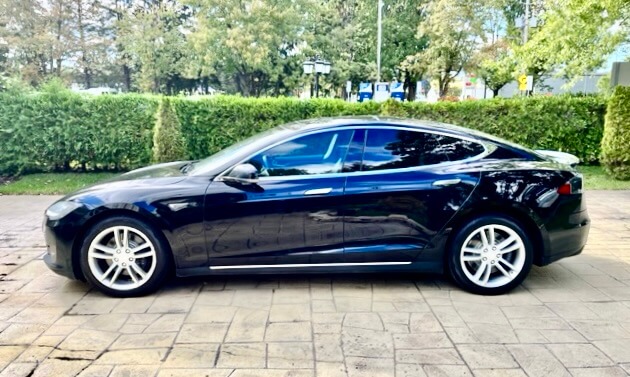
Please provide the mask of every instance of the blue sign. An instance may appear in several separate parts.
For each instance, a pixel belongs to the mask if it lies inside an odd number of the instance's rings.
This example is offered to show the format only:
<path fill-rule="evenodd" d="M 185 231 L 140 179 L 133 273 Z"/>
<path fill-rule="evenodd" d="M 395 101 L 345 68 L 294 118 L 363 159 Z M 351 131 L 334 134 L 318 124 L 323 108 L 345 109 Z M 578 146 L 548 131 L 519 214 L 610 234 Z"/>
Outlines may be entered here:
<path fill-rule="evenodd" d="M 391 98 L 399 101 L 403 101 L 404 99 L 404 88 L 403 83 L 399 82 L 392 82 L 390 88 L 390 94 Z"/>
<path fill-rule="evenodd" d="M 359 96 L 358 100 L 359 102 L 363 102 L 365 100 L 371 100 L 373 95 L 372 88 L 372 83 L 370 82 L 363 82 L 359 84 L 359 93 L 358 91 Z"/>

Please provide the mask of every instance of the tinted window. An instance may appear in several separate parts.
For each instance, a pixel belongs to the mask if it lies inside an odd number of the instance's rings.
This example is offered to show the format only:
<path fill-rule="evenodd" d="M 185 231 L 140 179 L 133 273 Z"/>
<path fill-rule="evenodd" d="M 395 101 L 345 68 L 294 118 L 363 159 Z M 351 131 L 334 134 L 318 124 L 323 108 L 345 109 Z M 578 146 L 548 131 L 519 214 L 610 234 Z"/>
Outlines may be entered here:
<path fill-rule="evenodd" d="M 353 172 L 361 170 L 361 163 L 362 161 L 365 142 L 365 134 L 366 130 L 356 130 L 350 144 L 348 152 L 346 156 L 344 165 L 343 172 Z"/>
<path fill-rule="evenodd" d="M 261 176 L 280 176 L 321 174 L 341 172 L 344 159 L 353 133 L 351 129 L 341 131 L 331 131 L 308 135 L 280 144 L 257 155 L 248 161 L 259 169 Z"/>
<path fill-rule="evenodd" d="M 462 160 L 479 155 L 485 151 L 484 147 L 480 144 L 470 141 L 442 135 L 421 132 L 387 129 L 368 130 L 363 160 L 363 170 L 377 170 L 406 168 L 436 164 L 444 162 Z"/>
<path fill-rule="evenodd" d="M 459 161 L 479 155 L 485 151 L 485 148 L 480 144 L 470 141 L 442 135 L 435 135 L 441 147 L 440 153 L 446 155 L 449 161 Z"/>
<path fill-rule="evenodd" d="M 441 150 L 441 146 L 436 136 L 429 133 L 388 129 L 370 129 L 368 131 L 363 160 L 363 170 L 377 170 L 407 168 L 435 164 L 448 161 L 446 154 Z"/>

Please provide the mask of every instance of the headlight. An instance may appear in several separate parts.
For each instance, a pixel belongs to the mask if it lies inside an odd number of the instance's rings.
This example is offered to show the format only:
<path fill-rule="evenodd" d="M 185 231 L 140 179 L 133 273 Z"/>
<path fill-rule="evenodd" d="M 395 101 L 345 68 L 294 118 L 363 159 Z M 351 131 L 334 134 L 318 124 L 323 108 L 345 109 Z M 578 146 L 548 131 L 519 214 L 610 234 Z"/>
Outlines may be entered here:
<path fill-rule="evenodd" d="M 81 207 L 80 203 L 69 201 L 61 201 L 54 204 L 47 209 L 45 213 L 49 220 L 58 220 L 62 218 L 77 208 Z"/>

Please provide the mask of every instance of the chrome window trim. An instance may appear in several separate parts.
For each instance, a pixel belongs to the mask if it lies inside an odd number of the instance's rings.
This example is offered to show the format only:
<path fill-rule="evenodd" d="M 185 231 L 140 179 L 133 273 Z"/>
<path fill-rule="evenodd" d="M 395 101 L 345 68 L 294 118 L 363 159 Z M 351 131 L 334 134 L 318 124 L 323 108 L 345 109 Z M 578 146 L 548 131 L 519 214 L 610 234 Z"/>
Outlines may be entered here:
<path fill-rule="evenodd" d="M 448 132 L 420 129 L 411 126 L 399 125 L 354 125 L 340 126 L 328 129 L 320 129 L 298 134 L 293 137 L 274 143 L 269 146 L 250 155 L 225 170 L 215 177 L 214 181 L 221 181 L 223 176 L 227 174 L 235 166 L 241 164 L 247 161 L 257 155 L 275 147 L 283 143 L 292 141 L 300 137 L 307 136 L 318 133 L 348 130 L 368 129 L 391 129 L 404 131 L 421 132 L 437 135 L 445 136 L 473 142 L 480 145 L 484 148 L 484 152 L 472 157 L 462 160 L 443 162 L 436 164 L 425 165 L 405 168 L 363 171 L 319 174 L 301 175 L 275 176 L 265 176 L 257 178 L 260 181 L 297 180 L 307 179 L 315 177 L 320 178 L 331 178 L 353 176 L 375 175 L 380 174 L 392 174 L 419 171 L 423 171 L 429 169 L 451 166 L 480 160 L 492 153 L 497 147 L 493 144 L 466 136 L 456 135 Z"/>

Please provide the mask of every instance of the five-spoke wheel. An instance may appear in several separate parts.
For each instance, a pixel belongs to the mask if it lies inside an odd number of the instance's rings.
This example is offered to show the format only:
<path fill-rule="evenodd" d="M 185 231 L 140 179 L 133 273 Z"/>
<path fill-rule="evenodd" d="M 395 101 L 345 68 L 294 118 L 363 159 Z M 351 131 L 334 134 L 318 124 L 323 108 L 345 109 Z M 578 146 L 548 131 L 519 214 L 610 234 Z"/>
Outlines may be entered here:
<path fill-rule="evenodd" d="M 148 293 L 156 288 L 163 279 L 169 260 L 165 251 L 164 243 L 152 229 L 143 223 L 135 219 L 122 217 L 114 217 L 97 224 L 86 236 L 82 252 L 82 269 L 88 281 L 107 293 L 117 296 L 134 296 Z"/>
<path fill-rule="evenodd" d="M 456 235 L 452 243 L 449 258 L 449 267 L 454 280 L 465 289 L 476 293 L 489 294 L 499 294 L 510 290 L 522 282 L 531 267 L 533 257 L 531 244 L 525 234 L 521 226 L 513 220 L 506 217 L 496 216 L 485 216 L 474 220 L 464 226 Z"/>

